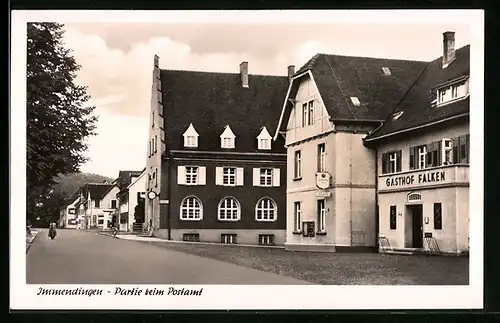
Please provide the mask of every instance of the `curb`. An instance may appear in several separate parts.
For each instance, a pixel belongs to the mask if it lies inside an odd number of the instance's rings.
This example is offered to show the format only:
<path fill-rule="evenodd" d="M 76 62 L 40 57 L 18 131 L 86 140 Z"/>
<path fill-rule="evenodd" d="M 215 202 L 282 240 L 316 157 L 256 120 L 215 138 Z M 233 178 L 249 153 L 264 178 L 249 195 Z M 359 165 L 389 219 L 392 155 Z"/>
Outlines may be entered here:
<path fill-rule="evenodd" d="M 26 248 L 26 253 L 28 252 L 31 247 L 31 246 L 40 232 L 41 231 L 37 231 L 36 234 L 34 234 L 33 238 Z"/>

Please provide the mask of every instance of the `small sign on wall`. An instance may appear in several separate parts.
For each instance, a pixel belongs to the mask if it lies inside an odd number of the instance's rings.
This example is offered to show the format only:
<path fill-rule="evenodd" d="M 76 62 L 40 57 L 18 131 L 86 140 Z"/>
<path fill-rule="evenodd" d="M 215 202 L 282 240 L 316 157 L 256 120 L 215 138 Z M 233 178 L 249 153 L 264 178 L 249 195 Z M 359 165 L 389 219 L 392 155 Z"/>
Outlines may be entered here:
<path fill-rule="evenodd" d="M 303 224 L 303 236 L 306 237 L 314 237 L 315 235 L 315 222 L 313 221 L 304 221 Z"/>
<path fill-rule="evenodd" d="M 424 235 L 425 238 L 432 238 L 432 232 L 425 232 Z"/>

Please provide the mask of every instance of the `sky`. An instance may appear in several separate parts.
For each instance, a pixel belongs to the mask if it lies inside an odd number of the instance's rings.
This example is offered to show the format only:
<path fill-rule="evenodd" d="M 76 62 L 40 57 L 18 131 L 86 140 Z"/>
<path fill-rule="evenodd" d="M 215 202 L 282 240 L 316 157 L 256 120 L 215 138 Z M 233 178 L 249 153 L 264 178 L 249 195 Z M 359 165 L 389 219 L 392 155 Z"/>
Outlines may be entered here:
<path fill-rule="evenodd" d="M 80 170 L 116 178 L 119 170 L 142 170 L 145 166 L 147 155 L 148 118 L 154 53 L 160 57 L 160 68 L 220 72 L 238 73 L 241 61 L 249 62 L 249 74 L 287 75 L 287 65 L 296 65 L 296 70 L 317 53 L 430 61 L 442 55 L 443 31 L 456 31 L 456 48 L 470 43 L 470 25 L 461 22 L 418 23 L 418 19 L 406 24 L 385 23 L 327 22 L 303 24 L 284 22 L 246 23 L 244 18 L 240 24 L 234 15 L 231 23 L 222 24 L 187 21 L 147 23 L 143 22 L 63 22 L 66 28 L 65 45 L 72 50 L 76 60 L 82 66 L 77 79 L 79 84 L 88 86 L 88 92 L 93 99 L 88 103 L 96 107 L 95 114 L 100 118 L 97 127 L 98 135 L 89 139 L 89 149 L 86 155 L 91 159 Z"/>

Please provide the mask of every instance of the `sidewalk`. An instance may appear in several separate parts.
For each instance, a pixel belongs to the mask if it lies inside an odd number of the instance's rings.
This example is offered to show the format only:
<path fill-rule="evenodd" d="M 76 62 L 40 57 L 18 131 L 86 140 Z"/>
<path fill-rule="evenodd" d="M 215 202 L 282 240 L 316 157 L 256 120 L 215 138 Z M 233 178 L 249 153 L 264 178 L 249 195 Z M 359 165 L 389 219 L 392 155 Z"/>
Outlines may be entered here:
<path fill-rule="evenodd" d="M 40 231 L 33 231 L 32 229 L 31 234 L 31 236 L 27 235 L 26 236 L 26 252 L 28 252 L 28 251 L 36 237 L 39 232 Z"/>

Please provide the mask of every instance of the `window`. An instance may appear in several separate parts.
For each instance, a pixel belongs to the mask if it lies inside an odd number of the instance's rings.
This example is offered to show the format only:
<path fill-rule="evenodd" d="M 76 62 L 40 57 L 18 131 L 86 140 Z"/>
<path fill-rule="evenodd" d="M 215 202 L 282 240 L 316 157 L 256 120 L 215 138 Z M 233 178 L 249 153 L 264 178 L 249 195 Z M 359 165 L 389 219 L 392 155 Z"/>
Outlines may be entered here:
<path fill-rule="evenodd" d="M 301 177 L 301 151 L 299 150 L 297 151 L 295 151 L 294 160 L 294 179 L 300 179 Z"/>
<path fill-rule="evenodd" d="M 256 209 L 256 220 L 259 221 L 275 221 L 277 217 L 277 208 L 276 204 L 272 199 L 268 198 L 262 198 L 257 202 Z"/>
<path fill-rule="evenodd" d="M 240 219 L 240 206 L 237 200 L 231 197 L 226 197 L 219 203 L 218 210 L 218 219 L 222 221 L 236 221 Z"/>
<path fill-rule="evenodd" d="M 270 149 L 270 139 L 266 139 L 268 138 L 264 139 L 260 139 L 259 142 L 259 149 L 263 150 L 266 149 Z"/>
<path fill-rule="evenodd" d="M 325 201 L 326 200 L 322 199 L 321 200 L 317 200 L 317 216 L 318 228 L 318 232 L 323 233 L 327 232 L 326 231 L 326 216 Z"/>
<path fill-rule="evenodd" d="M 94 199 L 94 207 L 99 208 L 100 206 L 100 200 L 96 199 L 95 201 Z"/>
<path fill-rule="evenodd" d="M 103 225 L 104 224 L 104 220 L 103 219 L 99 219 L 98 221 L 98 225 Z"/>
<path fill-rule="evenodd" d="M 442 230 L 442 204 L 440 203 L 434 203 L 434 229 L 437 230 Z"/>
<path fill-rule="evenodd" d="M 222 148 L 235 148 L 232 146 L 234 146 L 232 142 L 232 138 L 223 138 L 223 141 Z"/>
<path fill-rule="evenodd" d="M 273 184 L 273 169 L 267 168 L 261 168 L 260 171 L 260 186 L 272 186 Z"/>
<path fill-rule="evenodd" d="M 69 208 L 68 211 L 69 214 L 75 214 L 75 209 L 73 208 Z"/>
<path fill-rule="evenodd" d="M 308 125 L 313 125 L 314 123 L 314 101 L 309 101 L 308 104 L 308 110 L 309 108 L 308 117 Z"/>
<path fill-rule="evenodd" d="M 180 219 L 183 220 L 198 220 L 202 219 L 203 214 L 203 210 L 201 202 L 198 198 L 193 196 L 189 196 L 184 199 L 181 204 L 180 215 Z"/>
<path fill-rule="evenodd" d="M 440 148 L 441 142 L 435 142 L 428 144 L 426 147 L 426 163 L 425 167 L 431 167 L 440 166 L 441 164 L 441 153 Z"/>
<path fill-rule="evenodd" d="M 156 154 L 157 150 L 157 148 L 158 144 L 157 146 L 158 141 L 157 139 L 157 135 L 155 135 L 154 142 L 154 151 Z"/>
<path fill-rule="evenodd" d="M 382 67 L 382 68 L 384 75 L 389 76 L 391 75 L 391 72 L 389 68 L 387 67 Z"/>
<path fill-rule="evenodd" d="M 302 127 L 308 126 L 314 124 L 314 100 L 311 100 L 311 101 L 303 103 L 302 106 Z"/>
<path fill-rule="evenodd" d="M 155 124 L 155 113 L 153 110 L 152 115 L 152 122 L 151 123 L 153 128 Z"/>
<path fill-rule="evenodd" d="M 325 172 L 326 170 L 326 154 L 325 145 L 324 143 L 318 145 L 317 160 L 317 166 L 318 172 Z"/>
<path fill-rule="evenodd" d="M 448 165 L 452 164 L 453 160 L 452 154 L 453 150 L 453 141 L 450 139 L 443 139 L 441 145 L 441 152 L 442 156 L 441 157 L 443 166 L 444 165 Z"/>
<path fill-rule="evenodd" d="M 417 147 L 417 163 L 418 169 L 422 169 L 425 168 L 426 164 L 426 146 L 419 146 L 421 147 Z"/>
<path fill-rule="evenodd" d="M 221 234 L 221 243 L 226 244 L 236 244 L 236 234 Z"/>
<path fill-rule="evenodd" d="M 223 170 L 223 185 L 235 185 L 236 183 L 236 168 L 232 167 L 224 167 Z"/>
<path fill-rule="evenodd" d="M 113 199 L 112 201 L 111 199 L 111 208 L 113 209 L 117 208 L 117 200 Z"/>
<path fill-rule="evenodd" d="M 183 234 L 183 241 L 190 242 L 198 242 L 200 241 L 199 234 L 197 233 L 187 233 Z"/>
<path fill-rule="evenodd" d="M 300 232 L 301 230 L 301 202 L 294 202 L 294 232 Z"/>
<path fill-rule="evenodd" d="M 274 245 L 274 235 L 270 234 L 260 234 L 259 237 L 259 244 L 262 245 Z"/>
<path fill-rule="evenodd" d="M 468 135 L 464 135 L 453 139 L 453 149 L 452 153 L 453 161 L 454 164 L 468 164 L 469 162 L 470 136 Z"/>
<path fill-rule="evenodd" d="M 197 184 L 198 182 L 198 167 L 194 166 L 186 166 L 185 169 L 186 180 L 186 184 Z"/>
<path fill-rule="evenodd" d="M 469 94 L 468 91 L 468 80 L 463 80 L 463 81 L 441 88 L 437 90 L 437 101 L 438 105 L 446 104 L 465 97 Z"/>
<path fill-rule="evenodd" d="M 351 101 L 352 102 L 354 106 L 360 106 L 360 102 L 358 98 L 356 97 L 350 97 Z"/>
<path fill-rule="evenodd" d="M 158 170 L 159 169 L 155 168 L 154 176 L 155 182 L 155 187 L 157 187 L 158 183 L 158 178 L 157 174 Z"/>
<path fill-rule="evenodd" d="M 402 161 L 401 152 L 402 151 L 395 151 L 391 152 L 387 152 L 382 154 L 382 174 L 388 174 L 392 173 L 401 172 Z"/>
<path fill-rule="evenodd" d="M 395 205 L 391 205 L 390 208 L 390 229 L 392 230 L 396 230 L 397 226 L 397 210 Z"/>
<path fill-rule="evenodd" d="M 196 147 L 196 145 L 195 136 L 186 136 L 186 142 L 185 146 L 188 147 Z"/>

